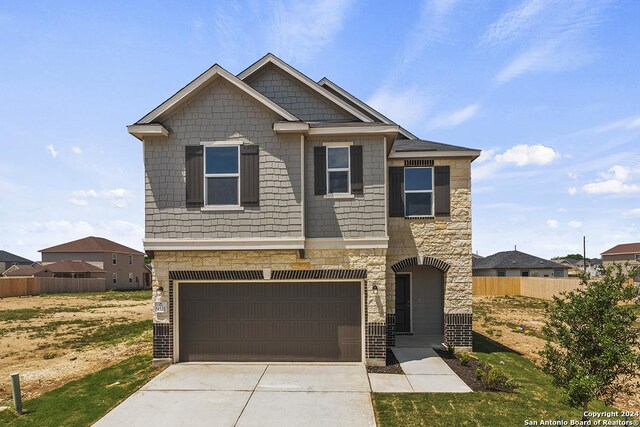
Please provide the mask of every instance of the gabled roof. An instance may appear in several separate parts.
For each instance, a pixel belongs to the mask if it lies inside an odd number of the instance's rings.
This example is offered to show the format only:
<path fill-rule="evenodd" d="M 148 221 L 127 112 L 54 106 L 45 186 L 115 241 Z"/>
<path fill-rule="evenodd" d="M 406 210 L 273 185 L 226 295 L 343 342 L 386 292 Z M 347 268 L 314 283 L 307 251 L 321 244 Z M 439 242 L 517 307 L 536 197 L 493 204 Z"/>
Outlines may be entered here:
<path fill-rule="evenodd" d="M 600 254 L 603 255 L 612 255 L 635 254 L 640 254 L 640 242 L 636 243 L 631 243 L 619 244 Z"/>
<path fill-rule="evenodd" d="M 341 87 L 325 77 L 319 81 L 318 84 L 327 89 L 353 106 L 377 121 L 388 124 L 396 124 L 396 123 L 361 100 L 345 90 Z M 405 129 L 401 127 L 399 133 L 409 139 L 417 139 L 416 136 Z"/>
<path fill-rule="evenodd" d="M 131 133 L 137 126 L 155 124 L 169 115 L 194 97 L 199 91 L 218 78 L 222 78 L 261 103 L 288 121 L 299 121 L 297 117 L 263 95 L 217 64 L 215 64 L 153 110 L 136 122 L 135 124 L 128 127 Z"/>
<path fill-rule="evenodd" d="M 6 269 L 2 274 L 2 276 L 7 277 L 14 277 L 18 276 L 27 277 L 33 276 L 39 269 L 41 267 L 38 265 L 34 267 L 30 265 L 14 265 Z"/>
<path fill-rule="evenodd" d="M 141 252 L 107 239 L 99 237 L 90 236 L 88 237 L 65 243 L 38 251 L 43 253 L 76 252 L 90 252 L 92 253 L 99 252 L 124 253 L 138 255 L 145 255 Z"/>
<path fill-rule="evenodd" d="M 477 158 L 480 154 L 480 150 L 430 141 L 417 139 L 398 139 L 393 142 L 389 158 L 422 157 L 470 157 Z"/>
<path fill-rule="evenodd" d="M 310 78 L 283 61 L 272 54 L 268 53 L 263 57 L 236 76 L 241 80 L 246 80 L 264 67 L 271 64 L 279 68 L 293 77 L 310 89 L 336 105 L 364 122 L 374 122 L 369 116 L 337 96 L 330 92 Z"/>
<path fill-rule="evenodd" d="M 73 261 L 62 261 L 44 265 L 38 268 L 36 273 L 47 271 L 58 273 L 105 273 L 105 270 L 84 261 L 75 260 Z"/>
<path fill-rule="evenodd" d="M 542 268 L 565 269 L 569 269 L 568 266 L 552 261 L 534 256 L 517 250 L 509 251 L 499 252 L 481 259 L 473 258 L 473 269 L 538 269 Z"/>
<path fill-rule="evenodd" d="M 0 250 L 0 262 L 6 262 L 27 263 L 31 263 L 34 262 L 30 260 L 3 250 Z"/>

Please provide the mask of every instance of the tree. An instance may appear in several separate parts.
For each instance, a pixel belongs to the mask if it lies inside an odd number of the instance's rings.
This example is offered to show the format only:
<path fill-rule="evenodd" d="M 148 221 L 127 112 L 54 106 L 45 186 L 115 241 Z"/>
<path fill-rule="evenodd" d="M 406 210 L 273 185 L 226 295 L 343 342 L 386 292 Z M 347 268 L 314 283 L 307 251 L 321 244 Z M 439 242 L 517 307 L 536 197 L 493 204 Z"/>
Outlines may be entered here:
<path fill-rule="evenodd" d="M 553 259 L 570 259 L 579 261 L 583 259 L 583 255 L 579 254 L 568 254 L 565 256 L 559 256 L 551 258 Z"/>
<path fill-rule="evenodd" d="M 633 304 L 640 304 L 640 287 L 629 283 L 629 278 L 639 273 L 635 271 L 625 272 L 619 264 L 605 268 L 599 281 L 588 282 L 585 276 L 581 277 L 581 288 L 556 297 L 546 306 L 547 322 L 542 331 L 547 341 L 541 354 L 545 371 L 553 377 L 553 385 L 565 389 L 570 404 L 586 412 L 591 401 L 599 399 L 610 405 L 620 393 L 632 394 L 640 388 L 636 381 L 640 367 L 640 348 L 637 327 L 633 325 L 637 320 Z"/>

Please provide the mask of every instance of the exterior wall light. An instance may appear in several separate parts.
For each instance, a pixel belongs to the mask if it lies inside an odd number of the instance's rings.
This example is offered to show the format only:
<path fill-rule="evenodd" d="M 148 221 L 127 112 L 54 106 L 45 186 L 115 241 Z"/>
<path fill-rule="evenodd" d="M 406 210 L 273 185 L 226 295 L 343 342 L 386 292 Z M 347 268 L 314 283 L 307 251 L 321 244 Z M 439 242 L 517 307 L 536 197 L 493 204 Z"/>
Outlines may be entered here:
<path fill-rule="evenodd" d="M 372 292 L 373 290 L 374 295 L 378 295 L 378 287 L 375 283 L 372 287 Z"/>

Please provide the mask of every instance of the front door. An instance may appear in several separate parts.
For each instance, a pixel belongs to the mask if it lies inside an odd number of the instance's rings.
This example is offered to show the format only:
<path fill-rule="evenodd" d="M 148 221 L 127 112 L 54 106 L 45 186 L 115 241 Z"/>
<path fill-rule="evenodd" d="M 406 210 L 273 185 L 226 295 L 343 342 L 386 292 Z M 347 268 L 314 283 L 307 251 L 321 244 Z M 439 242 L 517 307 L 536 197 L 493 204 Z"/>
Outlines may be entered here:
<path fill-rule="evenodd" d="M 396 292 L 395 290 L 396 301 L 395 305 L 396 317 L 396 332 L 403 333 L 407 333 L 411 332 L 411 317 L 410 294 L 410 274 L 397 274 L 395 280 L 395 284 Z"/>

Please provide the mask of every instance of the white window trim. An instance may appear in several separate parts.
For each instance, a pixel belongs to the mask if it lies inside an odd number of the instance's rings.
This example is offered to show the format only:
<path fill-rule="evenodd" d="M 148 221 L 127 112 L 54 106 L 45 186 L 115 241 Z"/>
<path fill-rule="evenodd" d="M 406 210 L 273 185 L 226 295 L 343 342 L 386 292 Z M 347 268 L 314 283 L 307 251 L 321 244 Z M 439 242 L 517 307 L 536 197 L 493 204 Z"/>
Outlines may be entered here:
<path fill-rule="evenodd" d="M 117 265 L 117 253 L 112 253 L 112 265 Z"/>
<path fill-rule="evenodd" d="M 328 147 L 340 147 L 351 146 L 353 145 L 353 141 L 345 141 L 341 142 L 323 142 L 323 146 Z"/>
<path fill-rule="evenodd" d="M 200 144 L 201 145 L 205 147 L 210 146 L 237 146 L 246 144 L 248 142 L 247 140 L 242 138 L 237 138 L 239 139 L 234 139 L 214 141 L 201 141 Z"/>
<path fill-rule="evenodd" d="M 351 151 L 350 144 L 346 143 L 336 143 L 341 145 L 336 145 L 326 146 L 326 183 L 327 195 L 333 196 L 342 195 L 351 195 L 351 162 L 350 164 Z M 347 148 L 348 154 L 347 156 L 348 164 L 347 168 L 329 168 L 329 150 L 334 148 Z M 347 181 L 348 187 L 346 192 L 334 192 L 336 193 L 330 191 L 330 172 L 346 172 L 348 173 L 347 177 Z"/>
<path fill-rule="evenodd" d="M 117 273 L 113 273 L 112 276 L 112 284 L 117 284 Z"/>
<path fill-rule="evenodd" d="M 200 144 L 204 146 L 203 167 L 203 172 L 204 180 L 203 184 L 204 194 L 204 206 L 205 210 L 239 210 L 241 201 L 241 195 L 240 191 L 241 187 L 240 179 L 241 169 L 241 162 L 240 145 L 243 145 L 243 140 L 231 140 L 227 141 L 214 141 Z M 237 151 L 238 173 L 206 174 L 206 165 L 207 147 L 217 147 L 219 146 L 235 146 Z M 229 205 L 220 205 L 208 204 L 207 178 L 223 178 L 226 177 L 237 177 L 237 204 Z"/>
<path fill-rule="evenodd" d="M 131 285 L 133 282 L 133 273 L 129 273 L 128 280 L 128 281 Z"/>
<path fill-rule="evenodd" d="M 132 266 L 133 264 L 133 255 L 129 255 L 128 258 L 129 256 L 128 260 L 129 258 L 129 265 Z"/>
<path fill-rule="evenodd" d="M 404 204 L 405 218 L 433 218 L 434 216 L 435 205 L 434 182 L 434 167 L 430 166 L 426 167 L 416 167 L 412 166 L 410 167 L 405 167 L 403 171 L 404 176 L 403 191 L 404 195 L 405 193 Z M 431 169 L 432 179 L 432 190 L 406 190 L 406 173 L 407 169 Z M 407 209 L 406 205 L 407 201 L 406 194 L 409 193 L 431 193 L 431 214 L 427 215 L 406 215 Z"/>

